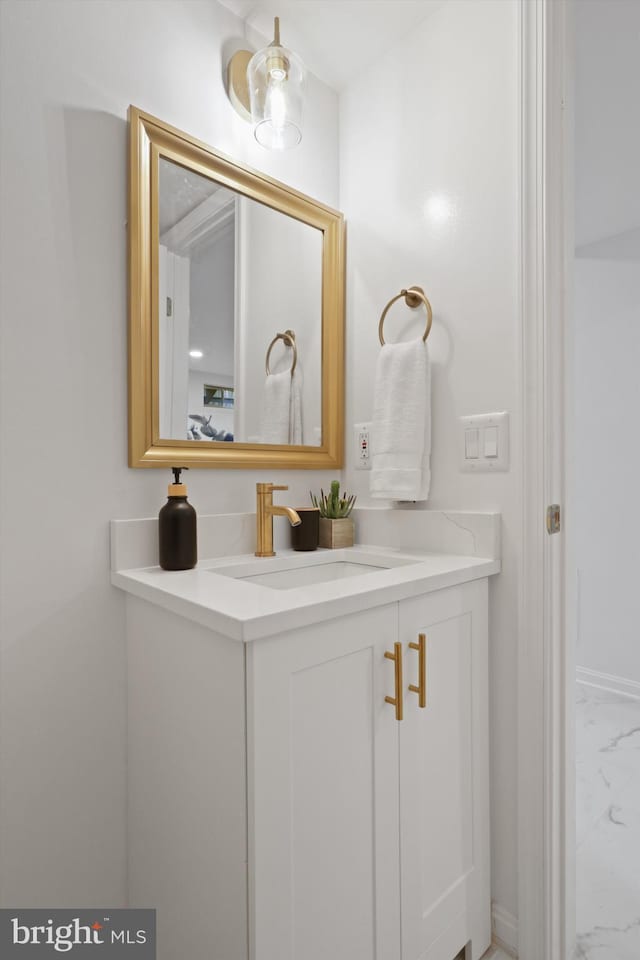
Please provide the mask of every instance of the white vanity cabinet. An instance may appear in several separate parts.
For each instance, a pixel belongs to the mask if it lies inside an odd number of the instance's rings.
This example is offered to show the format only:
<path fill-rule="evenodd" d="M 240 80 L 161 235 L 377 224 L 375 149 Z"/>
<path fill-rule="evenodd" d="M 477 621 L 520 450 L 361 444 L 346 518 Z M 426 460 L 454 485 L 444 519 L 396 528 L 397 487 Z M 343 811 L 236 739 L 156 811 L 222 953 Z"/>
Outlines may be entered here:
<path fill-rule="evenodd" d="M 490 902 L 488 680 L 487 580 L 482 580 L 399 603 L 399 635 L 406 653 L 405 683 L 416 685 L 418 653 L 407 646 L 424 634 L 426 659 L 426 706 L 420 709 L 416 693 L 407 693 L 404 719 L 399 725 L 401 908 L 402 960 L 450 960 L 467 941 L 471 941 L 471 959 L 476 960 L 489 948 L 491 936 Z"/>
<path fill-rule="evenodd" d="M 450 960 L 470 940 L 470 960 L 478 960 L 490 944 L 487 644 L 487 579 L 480 579 L 242 644 L 135 598 L 128 597 L 129 675 L 129 733 L 130 903 L 158 910 L 158 960 L 337 960 Z M 426 707 L 409 687 L 419 685 L 419 651 L 409 647 L 425 635 Z M 384 656 L 401 648 L 403 719 L 396 718 L 395 695 L 396 662 Z"/>
<path fill-rule="evenodd" d="M 249 774 L 249 851 L 253 877 L 252 902 L 255 960 L 451 960 L 469 939 L 474 959 L 483 955 L 490 942 L 486 579 L 414 598 L 255 643 L 247 650 Z M 395 707 L 384 699 L 395 695 L 395 663 L 384 656 L 397 642 L 401 644 L 403 668 L 403 720 L 397 720 Z M 426 707 L 408 686 L 419 687 L 419 652 L 409 647 L 422 633 L 425 638 Z"/>

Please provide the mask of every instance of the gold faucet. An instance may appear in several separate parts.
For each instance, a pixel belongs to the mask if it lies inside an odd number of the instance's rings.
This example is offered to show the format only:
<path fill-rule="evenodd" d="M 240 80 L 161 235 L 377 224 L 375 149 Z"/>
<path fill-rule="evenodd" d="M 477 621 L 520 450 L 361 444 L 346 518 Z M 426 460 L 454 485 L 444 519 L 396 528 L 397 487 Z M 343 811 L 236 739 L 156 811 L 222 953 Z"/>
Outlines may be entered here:
<path fill-rule="evenodd" d="M 276 556 L 273 547 L 273 515 L 287 516 L 292 526 L 300 526 L 301 520 L 297 512 L 292 507 L 273 505 L 273 491 L 280 490 L 289 490 L 287 485 L 275 485 L 271 483 L 256 483 L 257 503 L 256 517 L 257 529 L 257 547 L 255 555 L 259 557 L 265 557 Z"/>

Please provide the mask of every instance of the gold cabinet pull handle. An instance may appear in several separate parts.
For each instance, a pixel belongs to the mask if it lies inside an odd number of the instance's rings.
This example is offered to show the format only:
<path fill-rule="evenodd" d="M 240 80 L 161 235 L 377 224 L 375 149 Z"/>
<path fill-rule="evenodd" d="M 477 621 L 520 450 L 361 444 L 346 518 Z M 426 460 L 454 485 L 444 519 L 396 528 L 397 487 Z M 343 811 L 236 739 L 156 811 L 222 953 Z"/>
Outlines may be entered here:
<path fill-rule="evenodd" d="M 426 634 L 419 634 L 418 643 L 412 642 L 409 643 L 409 648 L 418 651 L 418 685 L 411 684 L 408 689 L 412 692 L 418 694 L 420 708 L 426 707 Z"/>
<path fill-rule="evenodd" d="M 385 651 L 384 655 L 386 659 L 394 661 L 395 666 L 394 675 L 395 697 L 385 696 L 385 702 L 395 706 L 395 710 L 396 720 L 401 721 L 403 718 L 403 677 L 402 654 L 402 646 L 400 642 L 394 642 L 394 651 Z"/>

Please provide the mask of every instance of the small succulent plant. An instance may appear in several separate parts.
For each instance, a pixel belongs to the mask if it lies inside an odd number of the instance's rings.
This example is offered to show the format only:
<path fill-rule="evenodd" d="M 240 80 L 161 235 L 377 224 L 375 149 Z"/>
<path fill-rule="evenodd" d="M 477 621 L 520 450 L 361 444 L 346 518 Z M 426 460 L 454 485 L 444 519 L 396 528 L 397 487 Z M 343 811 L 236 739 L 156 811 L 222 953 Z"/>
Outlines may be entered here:
<path fill-rule="evenodd" d="M 342 519 L 349 516 L 356 502 L 356 496 L 345 493 L 341 497 L 340 492 L 340 482 L 336 480 L 331 482 L 331 492 L 326 496 L 321 488 L 319 497 L 310 492 L 311 501 L 314 507 L 318 508 L 321 517 L 331 519 Z"/>

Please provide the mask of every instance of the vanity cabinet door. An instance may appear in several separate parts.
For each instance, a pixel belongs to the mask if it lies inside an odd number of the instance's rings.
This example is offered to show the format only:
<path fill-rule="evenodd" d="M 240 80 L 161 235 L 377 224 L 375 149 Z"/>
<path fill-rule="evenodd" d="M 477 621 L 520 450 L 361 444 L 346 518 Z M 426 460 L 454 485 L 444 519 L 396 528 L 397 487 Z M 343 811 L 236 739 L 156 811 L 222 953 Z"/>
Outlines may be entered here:
<path fill-rule="evenodd" d="M 247 648 L 250 960 L 400 960 L 398 757 L 398 724 L 393 706 L 385 702 L 385 696 L 394 696 L 394 663 L 383 656 L 397 641 L 398 606 L 393 604 L 255 642 Z"/>
<path fill-rule="evenodd" d="M 487 580 L 481 580 L 400 603 L 400 635 L 405 651 L 405 720 L 400 726 L 400 814 L 402 932 L 402 960 L 450 960 L 470 940 L 473 960 L 481 957 L 490 944 L 490 919 L 488 750 Z M 409 648 L 409 643 L 419 644 L 420 633 L 425 637 L 426 706 L 421 707 L 418 694 L 408 690 L 408 685 L 419 686 L 419 651 Z"/>

